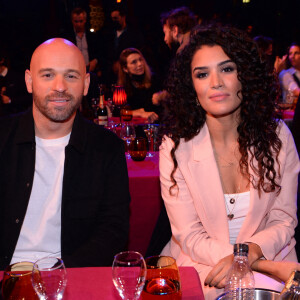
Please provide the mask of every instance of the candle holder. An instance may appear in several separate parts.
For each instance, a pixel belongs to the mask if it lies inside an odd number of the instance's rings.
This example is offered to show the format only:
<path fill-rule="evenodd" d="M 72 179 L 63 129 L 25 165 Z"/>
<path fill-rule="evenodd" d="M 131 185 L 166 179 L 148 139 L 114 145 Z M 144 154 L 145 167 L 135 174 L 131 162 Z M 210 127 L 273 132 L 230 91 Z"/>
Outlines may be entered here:
<path fill-rule="evenodd" d="M 114 108 L 113 115 L 119 117 L 120 117 L 120 123 L 122 123 L 121 110 L 127 103 L 127 95 L 123 86 L 116 86 L 114 87 L 113 96 L 113 100 Z"/>

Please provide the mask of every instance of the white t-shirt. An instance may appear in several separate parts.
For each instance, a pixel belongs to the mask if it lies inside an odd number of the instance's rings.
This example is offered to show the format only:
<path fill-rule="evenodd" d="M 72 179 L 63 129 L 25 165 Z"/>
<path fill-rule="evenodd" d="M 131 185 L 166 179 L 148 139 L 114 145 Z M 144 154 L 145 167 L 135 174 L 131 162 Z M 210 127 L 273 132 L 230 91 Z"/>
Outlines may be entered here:
<path fill-rule="evenodd" d="M 234 245 L 237 237 L 241 228 L 248 211 L 249 207 L 250 199 L 250 191 L 247 191 L 247 192 L 235 194 L 224 194 L 226 204 L 226 208 L 227 214 L 232 214 L 235 216 L 231 219 L 233 220 L 228 220 L 229 231 L 230 241 L 231 244 Z M 231 198 L 235 199 L 234 203 L 230 203 Z"/>
<path fill-rule="evenodd" d="M 10 264 L 20 261 L 35 261 L 40 258 L 50 255 L 61 256 L 61 212 L 62 184 L 64 168 L 65 152 L 65 148 L 69 141 L 70 133 L 67 136 L 56 139 L 43 139 L 36 137 L 36 155 L 35 170 L 33 184 L 28 206 L 15 251 Z"/>

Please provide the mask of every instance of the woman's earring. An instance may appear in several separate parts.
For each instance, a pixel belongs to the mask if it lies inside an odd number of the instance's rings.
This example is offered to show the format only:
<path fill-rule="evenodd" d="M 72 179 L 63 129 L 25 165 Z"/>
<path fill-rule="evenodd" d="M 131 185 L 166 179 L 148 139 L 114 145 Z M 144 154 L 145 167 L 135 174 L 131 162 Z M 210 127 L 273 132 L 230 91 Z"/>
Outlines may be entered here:
<path fill-rule="evenodd" d="M 195 100 L 196 100 L 196 105 L 199 106 L 200 106 L 200 103 L 197 96 Z"/>

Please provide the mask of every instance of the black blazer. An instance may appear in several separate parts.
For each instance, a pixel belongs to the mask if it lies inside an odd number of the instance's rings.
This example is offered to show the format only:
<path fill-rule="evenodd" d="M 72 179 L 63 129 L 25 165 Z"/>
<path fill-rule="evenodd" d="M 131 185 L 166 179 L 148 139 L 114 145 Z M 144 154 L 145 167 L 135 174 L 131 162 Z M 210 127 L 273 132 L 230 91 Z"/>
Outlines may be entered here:
<path fill-rule="evenodd" d="M 116 253 L 125 250 L 127 245 L 129 225 L 129 205 L 130 199 L 128 183 L 128 177 L 123 142 L 113 133 L 87 121 L 77 114 L 74 123 L 69 143 L 65 149 L 65 159 L 62 194 L 61 229 L 61 247 L 62 257 L 67 267 L 110 266 Z M 31 110 L 24 114 L 14 117 L 0 120 L 0 270 L 5 268 L 10 263 L 20 232 L 29 200 L 33 181 L 35 161 L 35 144 L 34 123 Z"/>

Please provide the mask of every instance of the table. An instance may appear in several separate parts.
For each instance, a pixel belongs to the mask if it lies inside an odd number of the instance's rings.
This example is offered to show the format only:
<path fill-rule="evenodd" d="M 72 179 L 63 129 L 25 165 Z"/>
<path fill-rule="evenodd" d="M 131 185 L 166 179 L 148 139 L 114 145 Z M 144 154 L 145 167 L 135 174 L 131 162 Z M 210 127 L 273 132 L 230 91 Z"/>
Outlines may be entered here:
<path fill-rule="evenodd" d="M 131 196 L 130 213 L 130 221 L 129 244 L 128 246 L 129 250 L 134 250 L 139 252 L 143 255 L 145 255 L 151 236 L 161 209 L 162 201 L 160 189 L 159 174 L 159 165 L 158 167 L 159 156 L 158 152 L 153 152 L 154 157 L 146 157 L 144 161 L 138 162 L 134 161 L 130 158 L 127 158 L 127 163 L 129 179 L 129 187 Z"/>
<path fill-rule="evenodd" d="M 111 267 L 97 267 L 95 268 L 71 268 L 67 269 L 67 275 L 68 281 L 66 290 L 63 299 L 66 300 L 94 300 L 98 299 L 111 300 L 117 300 L 121 299 L 118 295 L 112 281 L 112 275 Z M 204 300 L 204 298 L 198 274 L 193 267 L 179 267 L 182 291 L 182 300 Z M 0 272 L 0 277 L 2 278 L 4 272 Z"/>

